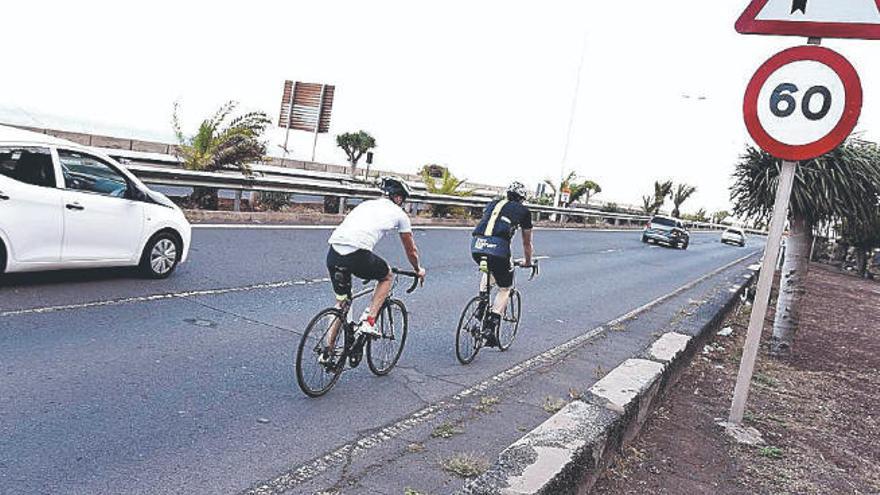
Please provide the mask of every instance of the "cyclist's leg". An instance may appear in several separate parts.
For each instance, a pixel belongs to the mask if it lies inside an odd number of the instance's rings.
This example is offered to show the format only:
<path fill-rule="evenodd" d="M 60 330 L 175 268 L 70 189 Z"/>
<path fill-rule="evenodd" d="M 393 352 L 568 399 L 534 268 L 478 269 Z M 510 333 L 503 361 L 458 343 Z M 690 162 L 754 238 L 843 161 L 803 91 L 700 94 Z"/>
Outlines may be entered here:
<path fill-rule="evenodd" d="M 482 292 L 486 292 L 489 288 L 491 274 L 488 267 L 487 255 L 477 252 L 472 252 L 472 258 L 480 267 L 481 273 L 479 290 Z"/>
<path fill-rule="evenodd" d="M 497 315 L 503 314 L 506 309 L 509 300 L 513 282 L 513 266 L 511 258 L 491 257 L 489 261 L 490 270 L 498 287 L 491 312 Z"/>
<path fill-rule="evenodd" d="M 388 264 L 380 257 L 369 251 L 361 250 L 353 254 L 357 256 L 356 262 L 352 265 L 354 275 L 366 280 L 375 280 L 378 282 L 373 294 L 369 310 L 369 316 L 374 320 L 377 318 L 382 306 L 390 293 L 393 281 L 393 275 Z"/>
<path fill-rule="evenodd" d="M 347 260 L 330 248 L 327 258 L 327 266 L 336 301 L 335 306 L 339 309 L 344 309 L 351 299 L 352 277 L 351 271 L 345 266 Z M 337 319 L 328 330 L 326 343 L 328 348 L 333 349 L 335 345 L 339 330 L 344 321 Z"/>

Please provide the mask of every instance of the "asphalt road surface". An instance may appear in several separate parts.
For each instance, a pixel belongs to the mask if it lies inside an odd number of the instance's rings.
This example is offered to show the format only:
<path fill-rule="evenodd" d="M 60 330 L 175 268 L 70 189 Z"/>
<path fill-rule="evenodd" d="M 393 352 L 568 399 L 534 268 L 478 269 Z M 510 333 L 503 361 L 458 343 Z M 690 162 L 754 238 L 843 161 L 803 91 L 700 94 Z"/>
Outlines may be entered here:
<path fill-rule="evenodd" d="M 328 229 L 196 229 L 190 262 L 168 281 L 144 281 L 122 269 L 7 276 L 0 287 L 0 493 L 174 493 L 238 493 L 358 438 L 363 433 L 388 425 L 653 300 L 763 247 L 763 241 L 754 237 L 746 249 L 721 245 L 718 233 L 694 233 L 688 251 L 641 244 L 638 232 L 586 231 L 536 231 L 536 253 L 546 256 L 539 279 L 518 284 L 523 294 L 523 320 L 518 338 L 510 352 L 483 352 L 470 367 L 459 366 L 454 355 L 454 330 L 463 304 L 477 292 L 478 272 L 468 253 L 467 230 L 418 230 L 415 235 L 429 273 L 427 286 L 411 295 L 396 291 L 410 311 L 410 333 L 398 369 L 385 378 L 373 377 L 365 367 L 343 374 L 335 389 L 321 399 L 308 399 L 298 389 L 292 367 L 300 333 L 313 314 L 334 302 L 324 265 Z M 383 240 L 377 251 L 398 266 L 406 266 L 399 243 L 392 238 Z"/>

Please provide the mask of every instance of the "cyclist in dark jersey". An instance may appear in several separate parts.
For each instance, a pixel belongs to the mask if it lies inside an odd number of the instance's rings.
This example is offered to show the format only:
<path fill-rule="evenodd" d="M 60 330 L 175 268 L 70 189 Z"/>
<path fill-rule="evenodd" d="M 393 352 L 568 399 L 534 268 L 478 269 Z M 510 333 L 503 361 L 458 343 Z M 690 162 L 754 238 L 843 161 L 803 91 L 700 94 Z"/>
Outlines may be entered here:
<path fill-rule="evenodd" d="M 507 189 L 505 198 L 494 201 L 488 204 L 480 221 L 474 230 L 471 248 L 473 260 L 479 264 L 485 262 L 499 289 L 487 320 L 487 327 L 483 329 L 487 346 L 496 346 L 495 330 L 507 305 L 513 281 L 513 266 L 510 243 L 518 229 L 522 228 L 522 238 L 525 266 L 531 266 L 533 253 L 531 212 L 523 203 L 528 193 L 526 187 L 521 182 L 513 182 Z"/>

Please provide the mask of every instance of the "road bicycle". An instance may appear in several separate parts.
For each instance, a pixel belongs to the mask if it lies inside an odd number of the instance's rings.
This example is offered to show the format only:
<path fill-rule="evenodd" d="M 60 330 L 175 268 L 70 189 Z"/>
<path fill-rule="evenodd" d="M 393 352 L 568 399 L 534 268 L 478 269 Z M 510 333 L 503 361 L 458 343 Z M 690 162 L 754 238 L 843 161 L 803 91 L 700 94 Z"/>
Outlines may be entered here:
<path fill-rule="evenodd" d="M 319 312 L 308 325 L 300 340 L 296 360 L 296 375 L 299 386 L 305 394 L 311 397 L 319 397 L 327 393 L 336 383 L 347 365 L 351 370 L 359 365 L 365 351 L 369 369 L 377 376 L 388 375 L 399 359 L 406 341 L 408 325 L 408 312 L 403 302 L 392 297 L 400 276 L 410 277 L 414 280 L 406 292 L 411 294 L 417 287 L 420 281 L 416 272 L 393 268 L 394 278 L 392 289 L 382 306 L 375 324 L 382 336 L 369 336 L 356 332 L 359 322 L 349 321 L 349 313 L 354 300 L 373 293 L 374 287 L 367 288 L 355 294 L 344 302 L 341 307 L 330 307 Z"/>
<path fill-rule="evenodd" d="M 481 348 L 485 346 L 488 335 L 483 332 L 491 309 L 491 294 L 494 281 L 489 272 L 487 263 L 485 259 L 480 262 L 481 280 L 480 293 L 469 301 L 462 312 L 456 333 L 456 356 L 460 363 L 465 364 L 471 363 Z M 521 313 L 521 296 L 514 283 L 506 309 L 494 331 L 498 349 L 505 352 L 513 343 L 517 335 Z M 540 273 L 536 259 L 532 265 L 525 265 L 523 260 L 514 260 L 514 267 L 531 270 L 529 280 L 533 279 Z"/>

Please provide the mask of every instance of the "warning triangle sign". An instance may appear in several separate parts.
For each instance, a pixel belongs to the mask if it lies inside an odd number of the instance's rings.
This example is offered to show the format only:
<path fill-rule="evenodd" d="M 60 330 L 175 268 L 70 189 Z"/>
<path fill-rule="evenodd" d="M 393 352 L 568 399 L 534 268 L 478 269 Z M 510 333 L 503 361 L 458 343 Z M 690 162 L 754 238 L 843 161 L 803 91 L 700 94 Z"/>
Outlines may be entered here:
<path fill-rule="evenodd" d="M 735 24 L 737 32 L 744 34 L 786 35 L 825 38 L 851 38 L 880 40 L 880 0 L 753 0 Z"/>

